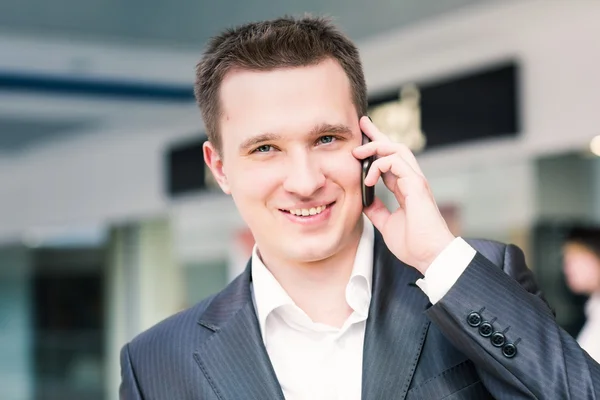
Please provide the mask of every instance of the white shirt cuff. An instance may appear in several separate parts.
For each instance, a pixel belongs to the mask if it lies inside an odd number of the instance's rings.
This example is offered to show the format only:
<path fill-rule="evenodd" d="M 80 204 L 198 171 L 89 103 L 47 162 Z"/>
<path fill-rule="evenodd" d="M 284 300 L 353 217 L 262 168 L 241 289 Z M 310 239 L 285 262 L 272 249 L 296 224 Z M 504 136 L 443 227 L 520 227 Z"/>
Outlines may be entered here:
<path fill-rule="evenodd" d="M 425 272 L 424 278 L 416 280 L 416 283 L 427 296 L 432 304 L 436 304 L 450 289 L 471 262 L 477 252 L 467 243 L 461 237 L 457 237 L 453 241 L 447 248 L 442 251 Z"/>

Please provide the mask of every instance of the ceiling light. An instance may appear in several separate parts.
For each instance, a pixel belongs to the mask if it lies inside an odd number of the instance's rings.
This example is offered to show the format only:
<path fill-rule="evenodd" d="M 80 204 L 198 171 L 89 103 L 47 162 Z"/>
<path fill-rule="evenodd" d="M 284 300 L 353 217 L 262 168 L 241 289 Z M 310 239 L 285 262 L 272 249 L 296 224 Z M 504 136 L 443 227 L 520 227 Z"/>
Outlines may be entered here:
<path fill-rule="evenodd" d="M 598 135 L 591 140 L 590 144 L 590 148 L 591 152 L 597 156 L 600 156 L 600 135 Z"/>

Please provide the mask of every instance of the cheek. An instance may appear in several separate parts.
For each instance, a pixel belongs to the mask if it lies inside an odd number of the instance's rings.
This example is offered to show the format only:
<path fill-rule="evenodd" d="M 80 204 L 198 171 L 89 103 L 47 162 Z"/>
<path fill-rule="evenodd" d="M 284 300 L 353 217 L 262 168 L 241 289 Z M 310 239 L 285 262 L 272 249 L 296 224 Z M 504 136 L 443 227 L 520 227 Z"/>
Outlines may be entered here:
<path fill-rule="evenodd" d="M 580 265 L 573 267 L 570 275 L 572 281 L 576 282 L 580 286 L 590 288 L 600 281 L 600 270 L 599 270 L 588 263 L 581 263 Z"/>
<path fill-rule="evenodd" d="M 233 179 L 229 180 L 232 195 L 238 202 L 242 206 L 248 202 L 264 200 L 276 189 L 280 180 L 278 173 L 278 169 L 264 165 L 239 164 L 230 175 Z"/>
<path fill-rule="evenodd" d="M 330 179 L 346 189 L 351 189 L 360 190 L 361 178 L 361 163 L 349 152 L 341 152 L 323 155 L 322 163 L 323 171 Z"/>
<path fill-rule="evenodd" d="M 589 256 L 587 257 L 582 257 L 577 263 L 573 263 L 573 269 L 584 279 L 591 279 L 598 276 L 600 269 L 600 267 L 596 261 L 596 260 Z"/>
<path fill-rule="evenodd" d="M 595 265 L 593 269 L 590 272 L 590 279 L 594 284 L 599 285 L 600 285 L 600 266 L 596 265 Z"/>

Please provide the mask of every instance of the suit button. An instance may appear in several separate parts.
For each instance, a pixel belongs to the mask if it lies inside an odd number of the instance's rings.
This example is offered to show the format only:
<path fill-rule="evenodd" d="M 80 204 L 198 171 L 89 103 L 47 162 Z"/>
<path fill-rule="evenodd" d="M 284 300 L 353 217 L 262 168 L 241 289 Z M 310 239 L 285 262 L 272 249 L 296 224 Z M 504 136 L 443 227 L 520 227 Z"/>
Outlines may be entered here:
<path fill-rule="evenodd" d="M 502 351 L 503 355 L 508 358 L 511 358 L 515 356 L 517 352 L 517 349 L 515 345 L 511 343 L 506 343 L 502 349 Z"/>
<path fill-rule="evenodd" d="M 491 336 L 490 340 L 491 340 L 492 345 L 496 347 L 501 347 L 505 344 L 506 340 L 506 339 L 504 334 L 500 332 L 494 332 Z"/>
<path fill-rule="evenodd" d="M 468 315 L 467 320 L 468 324 L 473 327 L 476 327 L 480 325 L 482 320 L 482 318 L 480 314 L 476 312 L 472 312 Z"/>
<path fill-rule="evenodd" d="M 479 331 L 480 335 L 484 337 L 488 337 L 492 334 L 493 330 L 493 326 L 489 322 L 485 321 L 479 326 Z"/>

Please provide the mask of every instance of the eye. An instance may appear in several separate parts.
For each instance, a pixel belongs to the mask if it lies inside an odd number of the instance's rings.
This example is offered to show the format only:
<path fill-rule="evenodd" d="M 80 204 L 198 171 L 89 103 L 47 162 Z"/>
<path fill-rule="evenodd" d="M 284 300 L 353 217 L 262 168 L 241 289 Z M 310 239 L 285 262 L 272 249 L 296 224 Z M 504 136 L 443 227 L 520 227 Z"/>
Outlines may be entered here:
<path fill-rule="evenodd" d="M 270 145 L 262 145 L 258 147 L 253 151 L 255 152 L 264 153 L 269 152 L 272 148 L 272 146 Z"/>
<path fill-rule="evenodd" d="M 334 141 L 335 139 L 335 137 L 331 135 L 324 135 L 326 136 L 321 136 L 318 140 L 318 144 L 328 144 Z"/>

